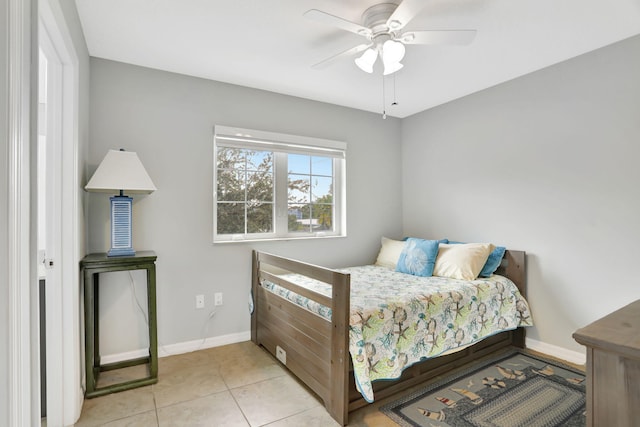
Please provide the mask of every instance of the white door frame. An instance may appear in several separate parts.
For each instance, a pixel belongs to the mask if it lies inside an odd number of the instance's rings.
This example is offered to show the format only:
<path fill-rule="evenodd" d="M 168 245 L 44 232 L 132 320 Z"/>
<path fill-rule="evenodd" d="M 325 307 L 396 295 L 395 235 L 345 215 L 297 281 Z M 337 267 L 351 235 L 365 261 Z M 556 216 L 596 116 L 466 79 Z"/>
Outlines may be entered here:
<path fill-rule="evenodd" d="M 39 354 L 37 257 L 36 250 L 37 223 L 36 218 L 36 181 L 35 154 L 37 149 L 36 108 L 37 68 L 31 64 L 37 64 L 37 22 L 33 22 L 32 13 L 36 7 L 36 0 L 7 0 L 8 66 L 7 175 L 7 232 L 8 322 L 8 423 L 13 426 L 35 426 L 40 424 Z M 61 205 L 69 204 L 64 209 L 69 215 L 62 215 L 61 227 L 65 237 L 59 262 L 63 284 L 60 288 L 62 321 L 50 326 L 63 337 L 60 347 L 62 356 L 52 354 L 53 360 L 62 360 L 61 365 L 54 368 L 62 371 L 63 383 L 56 392 L 65 397 L 62 403 L 62 419 L 59 425 L 72 425 L 79 415 L 82 403 L 79 322 L 78 223 L 79 225 L 78 186 L 78 62 L 58 4 L 52 1 L 47 19 L 47 4 L 43 9 L 44 23 L 56 23 L 49 34 L 62 55 L 66 54 L 63 70 L 63 147 L 61 171 L 62 194 Z"/>
<path fill-rule="evenodd" d="M 8 330 L 8 418 L 9 425 L 22 426 L 34 425 L 40 410 L 34 415 L 32 402 L 38 396 L 33 391 L 32 355 L 38 344 L 31 322 L 32 296 L 36 291 L 35 246 L 35 236 L 31 229 L 31 181 L 33 174 L 31 167 L 34 131 L 32 116 L 32 104 L 34 83 L 31 64 L 32 56 L 32 35 L 34 30 L 31 22 L 32 1 L 7 0 L 8 29 L 8 92 L 7 151 L 8 207 L 7 260 L 9 325 Z"/>
<path fill-rule="evenodd" d="M 52 77 L 49 82 L 55 86 L 48 92 L 54 96 L 53 107 L 59 110 L 47 116 L 58 123 L 53 124 L 54 136 L 47 160 L 47 177 L 54 182 L 51 194 L 47 194 L 47 213 L 56 222 L 46 225 L 50 232 L 47 239 L 54 238 L 52 246 L 47 242 L 53 253 L 46 258 L 53 258 L 54 265 L 51 286 L 45 285 L 47 358 L 47 425 L 72 425 L 80 415 L 83 399 L 81 384 L 82 360 L 80 331 L 79 248 L 79 199 L 78 144 L 79 62 L 58 1 L 39 0 L 39 44 L 47 56 Z M 35 323 L 36 315 L 31 318 Z"/>

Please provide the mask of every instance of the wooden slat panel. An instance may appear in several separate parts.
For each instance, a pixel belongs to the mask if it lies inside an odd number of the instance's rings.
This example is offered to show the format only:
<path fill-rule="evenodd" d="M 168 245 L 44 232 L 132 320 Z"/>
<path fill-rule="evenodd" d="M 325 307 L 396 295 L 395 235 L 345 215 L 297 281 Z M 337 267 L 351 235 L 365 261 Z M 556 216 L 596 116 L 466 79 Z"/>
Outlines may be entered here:
<path fill-rule="evenodd" d="M 291 322 L 283 316 L 283 312 L 278 307 L 259 301 L 261 313 L 258 319 L 259 323 L 267 325 L 285 335 L 289 337 L 295 342 L 304 347 L 311 357 L 319 358 L 320 360 L 324 359 L 325 363 L 328 365 L 330 354 L 330 348 L 328 339 L 318 334 L 312 335 L 307 334 L 300 329 L 298 322 Z"/>
<path fill-rule="evenodd" d="M 328 388 L 330 383 L 330 365 L 318 358 L 309 356 L 309 352 L 301 345 L 282 333 L 278 330 L 264 326 L 264 324 L 260 324 L 260 333 L 263 338 L 267 338 L 274 343 L 282 348 L 287 353 L 287 361 L 286 366 L 290 367 L 292 361 L 301 364 L 301 369 L 305 371 L 308 375 L 312 377 L 321 385 Z"/>
<path fill-rule="evenodd" d="M 327 320 L 285 299 L 262 288 L 259 288 L 257 302 L 262 301 L 266 303 L 272 304 L 282 310 L 281 315 L 289 322 L 297 322 L 299 329 L 308 335 L 313 336 L 318 336 L 317 341 L 325 342 L 329 348 L 332 331 L 331 323 Z"/>
<path fill-rule="evenodd" d="M 303 346 L 285 334 L 278 330 L 267 326 L 263 323 L 259 322 L 261 328 L 262 326 L 270 338 L 287 352 L 287 361 L 290 357 L 300 356 L 300 358 L 305 360 L 304 366 L 307 371 L 323 384 L 328 384 L 328 380 L 330 369 L 330 364 L 320 358 L 316 357 L 312 354 Z"/>
<path fill-rule="evenodd" d="M 330 358 L 330 335 L 331 327 L 328 321 L 284 299 L 261 288 L 258 293 L 258 306 L 260 315 L 258 319 L 258 329 L 269 328 L 272 335 L 276 337 L 279 344 L 287 352 L 296 349 L 296 353 L 302 358 L 306 359 L 304 364 L 307 370 L 323 384 L 328 384 L 329 380 Z"/>
<path fill-rule="evenodd" d="M 290 333 L 290 328 L 284 329 L 279 329 L 280 324 L 274 323 L 270 323 L 259 320 L 259 327 L 268 328 L 273 336 L 277 337 L 283 349 L 295 349 L 297 353 L 304 357 L 306 359 L 309 366 L 314 366 L 309 370 L 314 372 L 318 371 L 317 377 L 320 378 L 330 369 L 330 364 L 328 363 L 328 359 L 323 359 L 321 354 L 316 353 L 306 345 L 293 337 L 296 333 Z"/>
<path fill-rule="evenodd" d="M 283 278 L 265 271 L 260 271 L 260 278 L 265 279 L 282 287 L 292 291 L 302 296 L 319 303 L 327 307 L 331 307 L 331 298 L 304 287 L 298 285 Z"/>
<path fill-rule="evenodd" d="M 316 394 L 324 401 L 326 406 L 329 401 L 330 393 L 328 384 L 329 382 L 329 374 L 327 374 L 324 382 L 319 381 L 306 371 L 306 361 L 292 350 L 290 358 L 287 354 L 287 361 L 286 368 L 290 370 L 293 374 L 303 382 Z M 275 356 L 276 349 L 276 345 L 280 345 L 273 336 L 270 330 L 260 330 L 259 335 L 264 347 Z"/>

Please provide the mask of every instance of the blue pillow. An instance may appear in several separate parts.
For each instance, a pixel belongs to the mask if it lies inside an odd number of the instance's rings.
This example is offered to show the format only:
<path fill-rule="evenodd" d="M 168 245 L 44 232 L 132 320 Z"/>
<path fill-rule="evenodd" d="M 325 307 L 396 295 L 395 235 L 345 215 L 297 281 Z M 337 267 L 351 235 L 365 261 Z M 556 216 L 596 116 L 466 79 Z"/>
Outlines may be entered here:
<path fill-rule="evenodd" d="M 496 246 L 494 250 L 490 254 L 485 264 L 479 274 L 478 277 L 486 278 L 491 276 L 497 269 L 500 265 L 505 252 L 507 248 L 500 246 Z M 465 242 L 453 241 L 449 241 L 450 244 L 462 244 Z"/>
<path fill-rule="evenodd" d="M 501 246 L 497 246 L 490 254 L 485 264 L 479 274 L 479 277 L 490 277 L 497 269 L 500 265 L 502 259 L 507 248 Z"/>
<path fill-rule="evenodd" d="M 449 242 L 450 241 L 446 238 L 442 239 L 439 239 L 438 242 L 441 243 L 448 244 Z M 402 239 L 403 241 L 407 241 L 410 237 L 407 236 Z M 457 243 L 462 243 L 460 242 L 454 242 Z"/>
<path fill-rule="evenodd" d="M 413 275 L 427 277 L 431 277 L 435 266 L 435 262 L 438 252 L 439 240 L 428 240 L 413 238 L 408 238 L 396 266 L 396 271 Z"/>

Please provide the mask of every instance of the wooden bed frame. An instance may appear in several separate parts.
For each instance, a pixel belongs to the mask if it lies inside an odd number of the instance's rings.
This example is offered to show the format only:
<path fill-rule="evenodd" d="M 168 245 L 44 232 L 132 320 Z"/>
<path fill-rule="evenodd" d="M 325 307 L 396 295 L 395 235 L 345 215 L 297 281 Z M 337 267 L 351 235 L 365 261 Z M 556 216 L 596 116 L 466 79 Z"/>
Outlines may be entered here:
<path fill-rule="evenodd" d="M 252 291 L 254 302 L 254 308 L 251 319 L 251 340 L 257 344 L 261 345 L 280 360 L 294 374 L 322 399 L 328 412 L 341 425 L 347 425 L 349 412 L 368 404 L 356 389 L 348 346 L 348 333 L 350 310 L 350 275 L 325 268 L 262 252 L 253 251 Z M 461 351 L 423 361 L 407 368 L 398 380 L 373 382 L 376 401 L 456 368 L 471 361 L 510 346 L 524 347 L 525 335 L 524 327 L 491 336 Z M 260 284 L 260 279 L 266 279 L 332 309 L 332 321 L 327 320 L 263 288 Z M 515 283 L 522 295 L 526 297 L 525 252 L 508 250 L 505 254 L 501 265 L 496 273 L 507 277 Z M 327 297 L 284 280 L 276 275 L 284 271 L 301 274 L 332 285 L 332 298 Z"/>

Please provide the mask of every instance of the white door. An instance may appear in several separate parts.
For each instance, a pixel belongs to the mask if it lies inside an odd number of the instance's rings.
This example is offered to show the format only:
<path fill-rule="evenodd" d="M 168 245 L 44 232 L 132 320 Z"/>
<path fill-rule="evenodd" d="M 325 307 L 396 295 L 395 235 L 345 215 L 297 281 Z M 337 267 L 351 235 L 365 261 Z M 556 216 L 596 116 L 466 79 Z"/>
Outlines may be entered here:
<path fill-rule="evenodd" d="M 58 426 L 72 425 L 79 415 L 83 398 L 81 383 L 80 307 L 78 243 L 79 202 L 78 167 L 78 90 L 77 61 L 59 5 L 45 0 L 39 2 L 39 22 L 38 31 L 39 57 L 38 160 L 37 176 L 38 222 L 38 270 L 45 279 L 46 359 L 46 390 L 47 425 Z"/>

